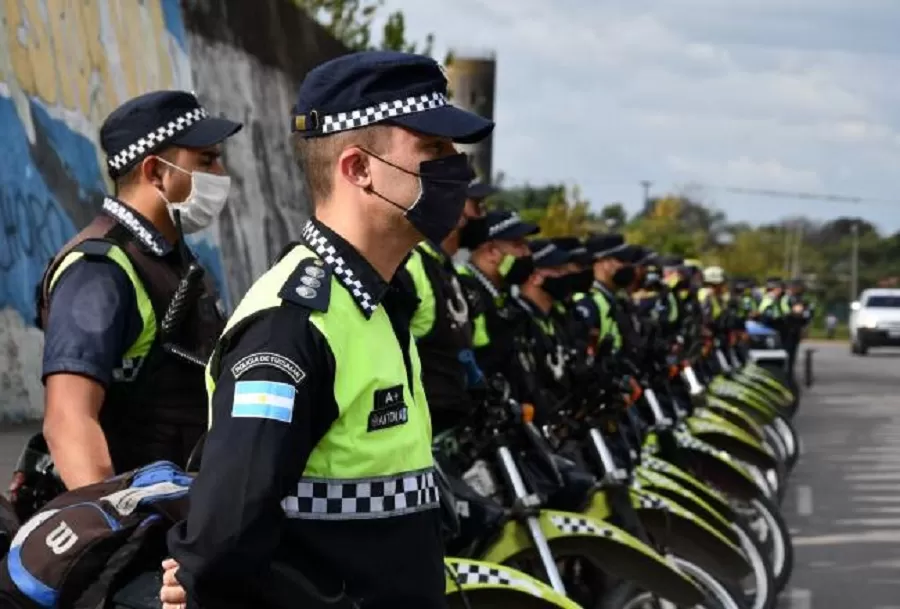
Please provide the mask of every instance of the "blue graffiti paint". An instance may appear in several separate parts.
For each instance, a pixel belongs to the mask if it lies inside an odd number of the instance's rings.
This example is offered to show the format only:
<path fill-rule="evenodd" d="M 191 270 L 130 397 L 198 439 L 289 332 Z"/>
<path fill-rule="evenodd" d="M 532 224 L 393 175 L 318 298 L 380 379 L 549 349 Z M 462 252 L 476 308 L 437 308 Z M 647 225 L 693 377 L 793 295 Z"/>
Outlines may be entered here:
<path fill-rule="evenodd" d="M 82 135 L 72 130 L 61 120 L 52 118 L 43 106 L 32 102 L 31 107 L 32 119 L 44 134 L 62 163 L 66 173 L 80 185 L 79 201 L 84 201 L 89 193 L 102 192 L 106 187 L 104 183 L 93 143 Z"/>
<path fill-rule="evenodd" d="M 161 0 L 163 15 L 165 26 L 175 41 L 176 41 L 183 51 L 187 52 L 187 37 L 178 0 Z"/>
<path fill-rule="evenodd" d="M 52 255 L 76 229 L 68 216 L 52 196 L 43 177 L 32 162 L 26 134 L 12 102 L 7 98 L 0 97 L 0 162 L 0 309 L 10 306 L 20 313 L 28 323 L 33 323 L 35 287 L 41 276 L 45 265 Z"/>
<path fill-rule="evenodd" d="M 191 250 L 207 272 L 212 274 L 219 295 L 226 311 L 231 311 L 231 302 L 227 284 L 224 278 L 225 276 L 220 253 L 218 249 L 208 241 L 199 238 L 187 237 L 186 240 Z"/>

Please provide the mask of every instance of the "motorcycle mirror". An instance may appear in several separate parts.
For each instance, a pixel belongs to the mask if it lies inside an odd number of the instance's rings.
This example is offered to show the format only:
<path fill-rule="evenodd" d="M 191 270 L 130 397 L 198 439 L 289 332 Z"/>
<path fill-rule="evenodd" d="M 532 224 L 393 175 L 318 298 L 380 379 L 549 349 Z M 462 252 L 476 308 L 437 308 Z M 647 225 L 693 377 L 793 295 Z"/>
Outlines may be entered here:
<path fill-rule="evenodd" d="M 505 401 L 509 399 L 511 392 L 511 388 L 509 383 L 503 375 L 499 373 L 494 373 L 491 378 L 489 384 L 492 390 L 499 396 L 501 400 Z"/>

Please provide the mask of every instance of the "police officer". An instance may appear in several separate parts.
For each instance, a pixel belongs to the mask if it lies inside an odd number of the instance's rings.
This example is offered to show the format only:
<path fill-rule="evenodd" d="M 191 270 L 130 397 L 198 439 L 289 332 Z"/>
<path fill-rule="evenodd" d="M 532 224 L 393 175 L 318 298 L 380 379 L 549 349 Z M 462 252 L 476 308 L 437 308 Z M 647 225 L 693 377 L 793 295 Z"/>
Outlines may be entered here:
<path fill-rule="evenodd" d="M 293 142 L 316 209 L 296 245 L 252 286 L 230 320 L 209 362 L 206 375 L 211 397 L 211 423 L 200 470 L 190 492 L 190 516 L 169 533 L 169 550 L 179 566 L 174 572 L 192 607 L 318 607 L 322 597 L 344 596 L 367 609 L 444 607 L 444 574 L 440 516 L 431 449 L 431 426 L 426 398 L 420 379 L 421 365 L 409 324 L 417 302 L 411 287 L 394 277 L 413 247 L 424 239 L 440 244 L 458 222 L 473 173 L 464 154 L 457 154 L 452 142 L 476 142 L 490 133 L 494 123 L 449 105 L 446 80 L 440 66 L 430 58 L 398 52 L 376 51 L 344 55 L 312 69 L 303 81 L 292 116 Z M 163 588 L 167 603 L 181 602 L 177 588 Z M 318 592 L 307 592 L 301 573 Z"/>
<path fill-rule="evenodd" d="M 471 239 L 473 248 L 468 262 L 459 269 L 466 287 L 477 295 L 479 310 L 473 318 L 474 328 L 473 341 L 477 363 L 486 376 L 501 374 L 512 383 L 518 376 L 515 372 L 516 337 L 522 320 L 518 307 L 513 306 L 510 297 L 510 290 L 520 285 L 530 277 L 534 268 L 534 262 L 525 238 L 539 232 L 539 226 L 524 221 L 517 213 L 508 211 L 490 211 L 484 216 L 481 240 Z"/>
<path fill-rule="evenodd" d="M 535 405 L 540 415 L 548 415 L 559 401 L 566 397 L 571 389 L 567 367 L 570 357 L 563 330 L 553 316 L 554 304 L 563 301 L 569 296 L 572 284 L 570 270 L 567 265 L 571 262 L 572 256 L 549 239 L 536 239 L 529 243 L 535 270 L 514 295 L 513 300 L 525 314 L 524 332 L 527 342 L 528 355 L 534 359 L 534 378 L 522 380 L 528 381 L 528 395 L 520 396 Z"/>
<path fill-rule="evenodd" d="M 207 228 L 226 204 L 230 182 L 221 161 L 222 143 L 241 129 L 241 124 L 209 115 L 193 94 L 179 91 L 157 91 L 132 99 L 114 111 L 100 128 L 100 143 L 107 156 L 107 170 L 116 187 L 115 195 L 102 198 L 102 213 L 63 247 L 49 264 L 41 283 L 37 314 L 45 335 L 42 377 L 46 385 L 44 432 L 56 467 L 68 489 L 79 487 L 163 458 L 182 465 L 206 426 L 207 410 L 202 371 L 167 354 L 161 347 L 158 326 L 177 286 L 193 258 L 176 225 L 176 217 L 184 234 Z M 207 276 L 175 339 L 183 347 L 202 357 L 207 355 L 224 324 L 211 280 Z"/>
<path fill-rule="evenodd" d="M 472 411 L 474 407 L 470 390 L 483 384 L 483 376 L 475 361 L 472 340 L 471 311 L 474 305 L 471 295 L 463 290 L 452 260 L 459 250 L 463 234 L 470 240 L 479 240 L 473 233 L 473 227 L 484 226 L 475 219 L 483 216 L 482 201 L 495 191 L 491 186 L 481 183 L 474 183 L 469 186 L 464 210 L 456 227 L 439 245 L 425 240 L 416 246 L 401 271 L 413 286 L 419 302 L 411 321 L 411 331 L 416 340 L 422 366 L 422 379 L 431 412 L 432 424 L 435 435 L 453 427 Z"/>
<path fill-rule="evenodd" d="M 723 297 L 726 286 L 726 280 L 724 270 L 716 265 L 705 268 L 702 272 L 704 286 L 698 292 L 698 297 L 705 322 L 710 329 L 716 332 L 719 328 L 719 321 L 723 311 Z"/>
<path fill-rule="evenodd" d="M 623 334 L 629 327 L 624 322 L 624 313 L 617 304 L 616 293 L 631 285 L 635 277 L 635 270 L 631 263 L 633 251 L 629 250 L 622 235 L 614 233 L 591 236 L 585 243 L 587 249 L 593 258 L 594 283 L 591 292 L 575 295 L 575 314 L 593 329 L 596 341 L 602 341 L 605 337 L 610 337 L 613 349 L 617 351 L 624 347 Z"/>

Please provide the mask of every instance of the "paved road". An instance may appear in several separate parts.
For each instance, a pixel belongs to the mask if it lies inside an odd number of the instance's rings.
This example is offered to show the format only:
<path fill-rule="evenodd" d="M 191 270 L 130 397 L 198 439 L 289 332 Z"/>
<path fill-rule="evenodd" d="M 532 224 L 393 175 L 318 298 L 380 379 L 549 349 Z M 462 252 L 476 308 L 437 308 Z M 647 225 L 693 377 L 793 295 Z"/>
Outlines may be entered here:
<path fill-rule="evenodd" d="M 783 510 L 795 536 L 796 569 L 780 608 L 786 609 L 900 609 L 900 351 L 874 352 L 864 358 L 852 357 L 845 346 L 814 345 L 817 385 L 806 393 L 796 422 L 802 437 L 804 453 L 792 479 Z M 39 426 L 33 425 L 0 431 L 0 482 L 3 486 L 23 442 Z"/>
<path fill-rule="evenodd" d="M 867 357 L 852 357 L 844 345 L 814 345 L 816 385 L 805 393 L 796 422 L 805 450 L 793 475 L 783 511 L 795 536 L 796 569 L 782 606 L 797 609 L 900 609 L 900 351 L 874 351 Z"/>

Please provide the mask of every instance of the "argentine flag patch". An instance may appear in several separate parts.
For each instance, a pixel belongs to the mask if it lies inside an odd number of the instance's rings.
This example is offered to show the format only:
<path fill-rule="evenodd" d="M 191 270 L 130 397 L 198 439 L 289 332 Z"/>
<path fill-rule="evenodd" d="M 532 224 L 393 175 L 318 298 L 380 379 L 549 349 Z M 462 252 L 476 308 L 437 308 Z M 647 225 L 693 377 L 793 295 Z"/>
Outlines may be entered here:
<path fill-rule="evenodd" d="M 235 383 L 234 398 L 232 413 L 232 418 L 254 418 L 269 419 L 289 423 L 292 419 L 296 390 L 294 386 L 286 383 L 265 381 L 240 381 Z"/>

